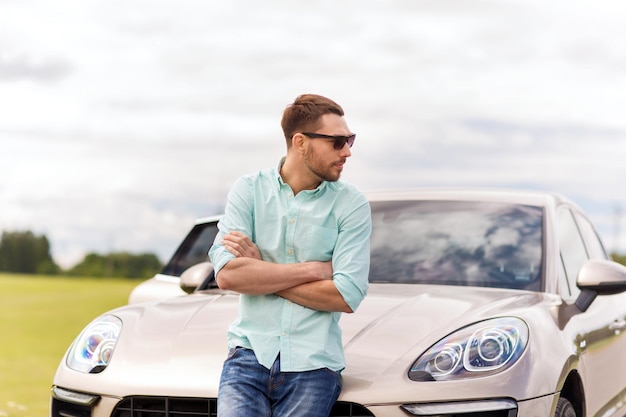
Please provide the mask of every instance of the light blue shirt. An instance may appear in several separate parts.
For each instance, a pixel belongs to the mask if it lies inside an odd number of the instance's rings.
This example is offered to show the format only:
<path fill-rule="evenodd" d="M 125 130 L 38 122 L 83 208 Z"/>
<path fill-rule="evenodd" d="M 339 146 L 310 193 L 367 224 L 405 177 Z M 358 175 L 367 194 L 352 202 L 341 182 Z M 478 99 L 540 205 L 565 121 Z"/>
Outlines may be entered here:
<path fill-rule="evenodd" d="M 222 267 L 234 257 L 221 243 L 223 236 L 232 231 L 239 231 L 250 237 L 258 247 L 265 261 L 284 264 L 312 261 L 332 261 L 334 285 L 354 312 L 367 293 L 370 255 L 371 211 L 367 199 L 355 187 L 342 181 L 324 182 L 315 190 L 305 190 L 294 196 L 292 189 L 282 180 L 276 167 L 241 177 L 234 185 L 229 194 L 223 218 L 219 222 L 219 232 L 209 253 L 217 274 Z M 327 312 L 315 310 L 296 304 L 274 294 L 257 296 L 241 294 L 238 319 L 230 325 L 228 333 L 228 347 L 240 346 L 254 350 L 260 364 L 269 369 L 280 352 L 281 371 L 287 372 L 312 370 L 323 368 L 339 371 L 345 367 L 341 330 L 339 326 L 340 312 Z"/>

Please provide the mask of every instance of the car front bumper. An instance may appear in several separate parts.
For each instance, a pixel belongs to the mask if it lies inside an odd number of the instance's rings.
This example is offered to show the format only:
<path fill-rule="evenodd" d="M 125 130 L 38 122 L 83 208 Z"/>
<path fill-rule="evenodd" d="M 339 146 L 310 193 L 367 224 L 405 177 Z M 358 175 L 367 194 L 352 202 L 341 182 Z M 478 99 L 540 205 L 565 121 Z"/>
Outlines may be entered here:
<path fill-rule="evenodd" d="M 176 415 L 180 413 L 190 417 L 216 417 L 216 398 L 194 398 L 141 396 L 120 398 L 80 392 L 55 386 L 52 390 L 51 417 L 138 417 L 146 414 L 165 415 Z M 462 401 L 429 403 L 375 404 L 363 405 L 344 402 L 337 403 L 330 417 L 407 417 L 407 415 L 444 417 L 453 416 L 513 417 L 552 416 L 558 395 L 554 394 L 529 400 L 517 401 L 510 399 L 491 399 L 476 401 Z"/>

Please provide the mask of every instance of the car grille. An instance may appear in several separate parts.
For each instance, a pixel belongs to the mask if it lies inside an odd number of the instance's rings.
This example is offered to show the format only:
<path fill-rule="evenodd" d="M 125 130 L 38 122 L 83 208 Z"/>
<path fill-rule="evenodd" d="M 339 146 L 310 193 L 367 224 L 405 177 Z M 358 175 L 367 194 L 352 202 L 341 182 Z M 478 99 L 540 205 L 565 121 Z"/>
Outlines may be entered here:
<path fill-rule="evenodd" d="M 51 417 L 91 417 L 91 406 L 73 404 L 71 403 L 54 398 L 52 398 L 51 407 Z"/>
<path fill-rule="evenodd" d="M 217 417 L 217 400 L 213 398 L 181 398 L 159 397 L 128 397 L 120 401 L 112 414 L 112 417 Z"/>
<path fill-rule="evenodd" d="M 127 397 L 118 403 L 111 417 L 217 417 L 217 400 L 214 398 L 182 398 L 133 396 L 135 397 Z M 337 402 L 334 406 L 329 417 L 376 417 L 362 405 L 345 402 Z"/>

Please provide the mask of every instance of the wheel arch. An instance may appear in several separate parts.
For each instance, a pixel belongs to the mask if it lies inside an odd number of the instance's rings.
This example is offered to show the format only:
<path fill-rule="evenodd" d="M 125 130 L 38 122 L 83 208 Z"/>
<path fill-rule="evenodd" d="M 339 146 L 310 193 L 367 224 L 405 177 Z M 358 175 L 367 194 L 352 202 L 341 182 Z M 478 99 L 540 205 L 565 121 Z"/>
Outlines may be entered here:
<path fill-rule="evenodd" d="M 559 394 L 559 397 L 567 398 L 574 408 L 578 417 L 585 417 L 585 401 L 584 388 L 580 376 L 576 370 L 571 370 L 564 382 Z"/>

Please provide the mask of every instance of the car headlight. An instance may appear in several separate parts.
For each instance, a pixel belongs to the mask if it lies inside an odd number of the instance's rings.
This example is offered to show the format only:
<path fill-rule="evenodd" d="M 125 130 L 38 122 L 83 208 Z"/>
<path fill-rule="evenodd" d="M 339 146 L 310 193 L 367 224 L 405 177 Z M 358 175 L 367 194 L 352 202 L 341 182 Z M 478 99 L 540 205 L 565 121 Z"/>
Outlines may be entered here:
<path fill-rule="evenodd" d="M 108 365 L 112 357 L 119 336 L 122 328 L 122 322 L 119 318 L 110 315 L 106 315 L 96 319 L 85 328 L 74 342 L 68 354 L 67 361 L 67 365 L 72 369 L 83 372 L 90 373 L 98 373 L 103 371 Z"/>
<path fill-rule="evenodd" d="M 442 381 L 468 378 L 489 375 L 503 371 L 513 365 L 520 357 L 528 343 L 528 328 L 525 322 L 518 318 L 510 317 L 504 317 L 479 322 L 461 329 L 442 339 L 416 360 L 409 371 L 409 379 L 416 381 Z"/>

